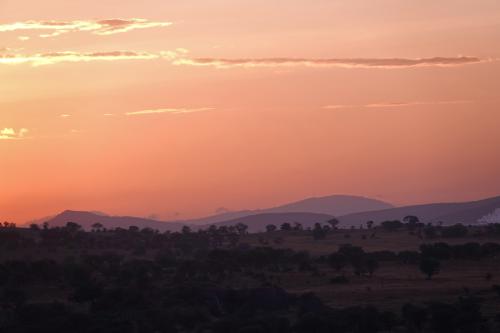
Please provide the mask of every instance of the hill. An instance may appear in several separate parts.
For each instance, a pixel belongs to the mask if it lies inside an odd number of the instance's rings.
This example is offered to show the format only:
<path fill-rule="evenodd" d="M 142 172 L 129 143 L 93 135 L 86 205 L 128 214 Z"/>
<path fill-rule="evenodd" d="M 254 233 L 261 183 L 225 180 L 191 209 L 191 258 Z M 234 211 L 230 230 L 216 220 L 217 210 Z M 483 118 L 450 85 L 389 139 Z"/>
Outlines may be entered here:
<path fill-rule="evenodd" d="M 81 211 L 73 211 L 67 210 L 43 222 L 48 222 L 51 227 L 60 226 L 64 226 L 69 221 L 74 222 L 82 226 L 84 229 L 89 230 L 94 223 L 101 223 L 104 227 L 109 229 L 118 227 L 127 228 L 130 226 L 137 226 L 140 228 L 150 228 L 157 229 L 160 231 L 180 231 L 185 224 L 172 222 L 165 222 L 149 219 L 125 216 L 109 216 L 97 213 Z"/>
<path fill-rule="evenodd" d="M 279 224 L 286 222 L 296 222 L 301 223 L 305 226 L 310 226 L 317 222 L 323 222 L 333 216 L 338 216 L 353 213 L 384 209 L 393 207 L 392 205 L 378 200 L 357 196 L 333 195 L 331 196 L 310 198 L 266 209 L 234 211 L 196 219 L 165 221 L 126 216 L 109 216 L 100 212 L 75 211 L 67 210 L 58 215 L 32 221 L 27 224 L 48 222 L 52 226 L 63 226 L 69 221 L 81 224 L 86 230 L 90 229 L 92 224 L 99 222 L 107 228 L 114 228 L 119 227 L 126 228 L 133 225 L 143 228 L 148 227 L 164 231 L 178 231 L 185 225 L 203 227 L 213 224 L 219 224 L 226 221 L 228 225 L 239 223 L 242 218 L 250 227 L 250 231 L 263 230 L 268 223 Z M 254 218 L 243 219 L 250 216 Z M 272 216 L 275 220 L 271 221 Z"/>
<path fill-rule="evenodd" d="M 265 231 L 268 224 L 273 224 L 278 227 L 282 224 L 287 222 L 292 224 L 296 222 L 302 224 L 304 228 L 311 227 L 317 222 L 324 223 L 333 217 L 331 215 L 314 213 L 294 212 L 290 213 L 268 213 L 252 215 L 230 220 L 213 224 L 219 226 L 228 226 L 240 223 L 247 224 L 249 232 L 254 232 Z"/>
<path fill-rule="evenodd" d="M 306 213 L 324 214 L 332 216 L 340 216 L 359 212 L 363 212 L 393 208 L 394 206 L 385 202 L 369 198 L 359 196 L 336 195 L 309 198 L 275 207 L 263 209 L 228 212 L 207 217 L 195 219 L 174 221 L 180 223 L 198 225 L 214 224 L 220 222 L 233 220 L 248 216 L 275 213 Z"/>
<path fill-rule="evenodd" d="M 340 216 L 357 212 L 362 212 L 392 208 L 393 208 L 393 205 L 379 200 L 358 196 L 336 195 L 310 198 L 264 210 L 269 213 L 274 212 L 307 212 L 325 214 L 336 216 Z"/>
<path fill-rule="evenodd" d="M 445 224 L 453 224 L 457 223 L 470 224 L 475 224 L 480 223 L 481 218 L 492 213 L 500 207 L 500 196 L 476 201 L 452 203 L 439 203 L 407 206 L 368 212 L 350 214 L 339 217 L 340 226 L 344 227 L 353 225 L 357 226 L 371 220 L 377 223 L 387 220 L 400 220 L 409 215 L 413 215 L 418 216 L 421 221 L 426 223 L 431 222 L 435 223 L 441 221 Z"/>

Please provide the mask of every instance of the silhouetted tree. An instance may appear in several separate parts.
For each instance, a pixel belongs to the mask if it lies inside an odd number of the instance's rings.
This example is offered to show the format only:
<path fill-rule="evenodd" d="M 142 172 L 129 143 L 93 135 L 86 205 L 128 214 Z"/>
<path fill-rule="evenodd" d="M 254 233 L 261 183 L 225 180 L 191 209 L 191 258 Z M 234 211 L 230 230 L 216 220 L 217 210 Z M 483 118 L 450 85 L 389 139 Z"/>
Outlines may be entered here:
<path fill-rule="evenodd" d="M 318 240 L 325 239 L 327 234 L 328 230 L 323 228 L 320 223 L 315 223 L 313 230 L 313 236 L 314 240 Z"/>
<path fill-rule="evenodd" d="M 103 226 L 101 223 L 93 223 L 91 227 L 93 231 L 98 231 L 102 230 Z"/>
<path fill-rule="evenodd" d="M 336 218 L 332 218 L 333 219 L 329 219 L 327 222 L 331 227 L 332 229 L 336 227 L 339 224 L 339 220 Z"/>
<path fill-rule="evenodd" d="M 268 232 L 272 232 L 277 230 L 277 227 L 275 226 L 276 225 L 270 224 L 266 226 L 266 231 Z"/>
<path fill-rule="evenodd" d="M 328 256 L 328 264 L 333 268 L 338 271 L 339 271 L 347 265 L 348 261 L 347 257 L 344 254 L 336 252 Z"/>
<path fill-rule="evenodd" d="M 425 308 L 411 304 L 412 303 L 408 303 L 402 306 L 402 316 L 406 326 L 410 332 L 421 332 L 425 324 L 427 317 L 427 311 Z"/>
<path fill-rule="evenodd" d="M 407 223 L 407 227 L 410 231 L 414 231 L 417 227 L 419 223 L 420 222 L 418 217 L 413 215 L 408 215 L 403 218 L 403 221 Z"/>
<path fill-rule="evenodd" d="M 283 231 L 291 231 L 292 229 L 291 224 L 287 222 L 286 222 L 282 224 L 281 223 L 280 229 Z"/>
<path fill-rule="evenodd" d="M 437 235 L 437 231 L 435 227 L 431 225 L 427 225 L 424 229 L 424 231 L 425 237 L 431 239 L 436 237 Z"/>
<path fill-rule="evenodd" d="M 381 223 L 382 228 L 388 231 L 396 231 L 400 229 L 403 225 L 399 220 L 394 220 L 392 221 L 385 221 Z"/>
<path fill-rule="evenodd" d="M 248 227 L 247 225 L 242 223 L 239 223 L 235 225 L 235 227 L 237 231 L 240 235 L 242 235 L 246 233 L 248 229 Z"/>
<path fill-rule="evenodd" d="M 410 251 L 406 250 L 398 253 L 398 259 L 404 264 L 418 264 L 418 263 L 420 259 L 420 253 L 416 251 Z"/>
<path fill-rule="evenodd" d="M 439 261 L 433 258 L 428 257 L 422 259 L 419 267 L 422 272 L 426 275 L 428 280 L 429 280 L 433 277 L 432 276 L 439 273 L 441 265 Z"/>
<path fill-rule="evenodd" d="M 74 233 L 79 231 L 83 228 L 80 225 L 74 222 L 67 222 L 66 225 L 66 229 L 71 232 Z"/>
<path fill-rule="evenodd" d="M 408 215 L 403 218 L 403 221 L 411 225 L 414 225 L 420 222 L 419 218 L 416 216 L 412 215 Z"/>
<path fill-rule="evenodd" d="M 468 232 L 468 228 L 461 224 L 456 224 L 448 227 L 444 227 L 441 231 L 441 236 L 444 237 L 454 238 L 463 237 L 467 236 Z"/>
<path fill-rule="evenodd" d="M 374 272 L 379 269 L 379 264 L 377 260 L 375 258 L 371 257 L 370 257 L 366 259 L 365 263 L 366 269 L 370 277 L 373 276 Z"/>

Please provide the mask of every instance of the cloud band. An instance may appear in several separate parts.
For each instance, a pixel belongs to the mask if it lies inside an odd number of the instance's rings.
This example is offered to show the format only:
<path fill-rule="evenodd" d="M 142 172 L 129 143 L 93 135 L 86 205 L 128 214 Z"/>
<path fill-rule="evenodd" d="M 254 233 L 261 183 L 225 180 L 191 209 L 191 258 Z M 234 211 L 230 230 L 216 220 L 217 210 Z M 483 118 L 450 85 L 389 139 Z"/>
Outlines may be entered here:
<path fill-rule="evenodd" d="M 129 112 L 125 113 L 125 115 L 130 116 L 147 115 L 156 114 L 163 114 L 167 113 L 174 114 L 180 114 L 191 113 L 207 111 L 213 110 L 213 108 L 208 108 L 204 107 L 206 108 L 195 108 L 191 109 L 185 108 L 172 108 L 154 109 L 144 110 Z"/>
<path fill-rule="evenodd" d="M 23 139 L 28 132 L 28 129 L 24 128 L 22 128 L 17 131 L 15 129 L 11 128 L 2 128 L 4 129 L 0 129 L 0 140 L 16 140 Z"/>
<path fill-rule="evenodd" d="M 51 32 L 40 35 L 42 37 L 54 37 L 65 33 L 86 31 L 98 35 L 109 35 L 126 32 L 131 30 L 170 26 L 172 22 L 158 22 L 137 18 L 130 19 L 116 19 L 94 20 L 56 21 L 33 21 L 35 20 L 0 25 L 0 32 L 25 31 L 39 31 Z"/>
<path fill-rule="evenodd" d="M 483 62 L 485 60 L 475 57 L 435 57 L 431 58 L 418 58 L 414 59 L 404 58 L 345 58 L 319 59 L 297 58 L 259 58 L 253 59 L 249 58 L 239 59 L 211 58 L 174 59 L 174 64 L 180 65 L 203 66 L 210 66 L 220 68 L 243 67 L 270 67 L 289 66 L 328 67 L 361 68 L 403 68 L 407 67 L 458 66 Z"/>
<path fill-rule="evenodd" d="M 80 62 L 103 61 L 132 60 L 150 60 L 159 58 L 159 56 L 155 54 L 144 52 L 118 51 L 113 51 L 111 52 L 96 52 L 90 53 L 68 52 L 58 52 L 30 55 L 31 56 L 19 55 L 0 55 L 0 64 L 29 64 L 36 66 L 55 64 L 69 62 Z"/>

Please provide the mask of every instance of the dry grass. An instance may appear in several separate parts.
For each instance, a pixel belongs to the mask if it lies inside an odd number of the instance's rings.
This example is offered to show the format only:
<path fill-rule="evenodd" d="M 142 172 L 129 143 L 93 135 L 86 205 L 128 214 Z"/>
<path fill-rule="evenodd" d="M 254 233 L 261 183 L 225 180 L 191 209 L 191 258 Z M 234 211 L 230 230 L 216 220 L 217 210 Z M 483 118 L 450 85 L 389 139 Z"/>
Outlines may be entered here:
<path fill-rule="evenodd" d="M 247 243 L 253 246 L 271 246 L 277 248 L 288 248 L 298 251 L 307 251 L 314 255 L 322 255 L 331 253 L 336 251 L 340 245 L 349 244 L 362 247 L 366 252 L 381 251 L 385 250 L 397 252 L 405 250 L 418 250 L 421 244 L 427 243 L 444 242 L 451 244 L 461 244 L 469 242 L 476 242 L 480 243 L 493 242 L 500 243 L 500 237 L 491 237 L 485 236 L 481 237 L 449 238 L 420 239 L 417 235 L 412 235 L 408 231 L 404 230 L 393 232 L 384 231 L 379 229 L 369 230 L 335 230 L 330 232 L 325 240 L 314 240 L 311 233 L 306 231 L 298 232 L 286 232 L 278 231 L 270 233 L 248 234 L 242 240 L 243 243 Z M 282 242 L 278 244 L 273 240 L 280 238 Z M 268 243 L 263 244 L 258 240 L 263 240 Z"/>
<path fill-rule="evenodd" d="M 382 262 L 373 277 L 359 277 L 354 275 L 350 266 L 338 273 L 325 265 L 319 267 L 320 275 L 298 272 L 280 274 L 278 279 L 286 290 L 294 293 L 313 292 L 333 307 L 339 307 L 359 305 L 374 305 L 382 309 L 399 310 L 403 304 L 408 302 L 423 303 L 434 301 L 454 302 L 459 296 L 470 295 L 481 297 L 484 301 L 483 305 L 485 313 L 497 314 L 500 304 L 500 297 L 492 289 L 492 284 L 500 284 L 500 258 L 484 260 L 451 260 L 442 262 L 441 272 L 429 281 L 419 270 L 418 265 L 406 265 L 395 262 Z M 267 246 L 279 248 L 290 248 L 297 251 L 304 250 L 314 255 L 325 255 L 336 251 L 340 245 L 348 243 L 361 247 L 367 252 L 387 250 L 397 252 L 404 250 L 417 250 L 422 243 L 445 242 L 449 244 L 461 244 L 469 242 L 485 243 L 490 242 L 500 243 L 500 238 L 484 236 L 479 238 L 473 237 L 446 239 L 441 238 L 431 239 L 422 239 L 405 231 L 389 232 L 377 230 L 374 238 L 369 238 L 374 231 L 366 230 L 336 230 L 328 235 L 326 240 L 314 240 L 311 234 L 304 232 L 279 232 L 249 235 L 242 241 L 254 245 L 263 245 L 258 239 L 268 241 Z M 346 284 L 330 284 L 331 277 L 345 275 L 350 281 Z M 489 282 L 486 278 L 486 273 L 491 273 L 493 277 Z M 274 238 L 281 238 L 282 242 L 278 244 L 274 243 Z"/>

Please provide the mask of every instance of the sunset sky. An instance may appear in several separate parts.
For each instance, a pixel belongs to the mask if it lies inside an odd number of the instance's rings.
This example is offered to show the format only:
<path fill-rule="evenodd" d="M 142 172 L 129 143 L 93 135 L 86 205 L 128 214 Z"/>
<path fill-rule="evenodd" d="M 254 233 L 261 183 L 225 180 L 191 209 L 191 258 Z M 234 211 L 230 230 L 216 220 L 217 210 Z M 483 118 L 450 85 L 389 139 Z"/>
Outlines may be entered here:
<path fill-rule="evenodd" d="M 232 210 L 267 207 L 311 196 L 346 194 L 367 196 L 399 204 L 477 199 L 500 194 L 500 2 L 496 0 L 374 0 L 200 0 L 105 0 L 0 0 L 0 219 L 20 223 L 68 209 L 101 211 L 121 215 L 151 216 L 167 220 L 207 215 L 222 207 Z"/>

